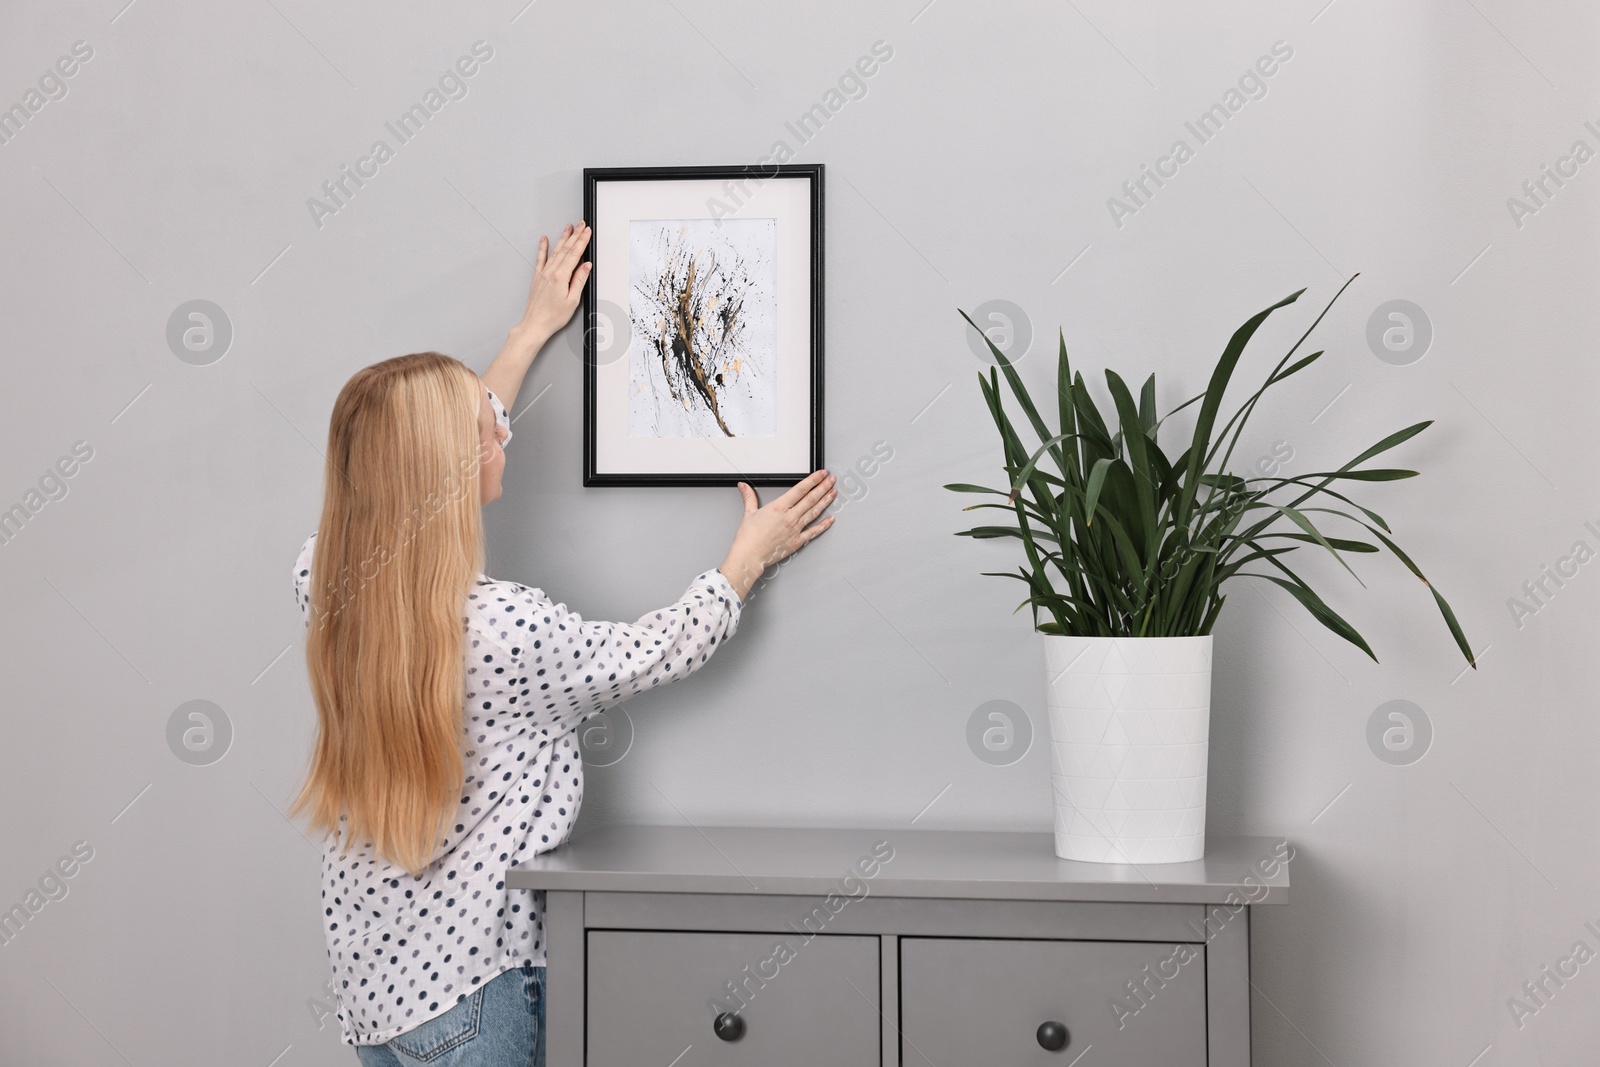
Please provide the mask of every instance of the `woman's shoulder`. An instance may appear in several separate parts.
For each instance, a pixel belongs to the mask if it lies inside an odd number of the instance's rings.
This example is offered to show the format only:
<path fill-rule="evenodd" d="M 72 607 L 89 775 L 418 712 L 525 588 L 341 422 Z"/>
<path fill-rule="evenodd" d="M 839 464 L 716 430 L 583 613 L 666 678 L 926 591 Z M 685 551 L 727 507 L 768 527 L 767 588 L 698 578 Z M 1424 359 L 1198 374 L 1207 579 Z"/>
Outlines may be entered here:
<path fill-rule="evenodd" d="M 293 566 L 292 577 L 297 605 L 301 608 L 303 617 L 309 618 L 309 604 L 310 576 L 317 533 L 313 532 L 302 544 Z"/>
<path fill-rule="evenodd" d="M 494 614 L 514 614 L 525 608 L 537 608 L 550 603 L 550 599 L 542 589 L 515 581 L 495 579 L 481 574 L 475 584 L 468 591 L 468 606 Z"/>
<path fill-rule="evenodd" d="M 520 583 L 481 576 L 468 592 L 465 622 L 470 630 L 488 638 L 514 651 L 520 651 L 522 644 L 517 635 L 535 632 L 549 613 L 550 601 L 542 590 Z"/>
<path fill-rule="evenodd" d="M 316 542 L 317 534 L 314 530 L 304 541 L 298 552 L 294 563 L 293 572 L 294 581 L 297 587 L 309 587 L 310 573 Z"/>

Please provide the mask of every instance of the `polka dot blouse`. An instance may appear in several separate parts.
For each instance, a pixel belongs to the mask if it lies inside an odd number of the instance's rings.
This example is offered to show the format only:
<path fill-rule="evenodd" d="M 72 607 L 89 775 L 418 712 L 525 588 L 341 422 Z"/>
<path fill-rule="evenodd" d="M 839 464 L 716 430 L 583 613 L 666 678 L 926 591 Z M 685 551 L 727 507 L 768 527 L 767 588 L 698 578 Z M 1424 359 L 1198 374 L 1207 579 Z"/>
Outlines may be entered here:
<path fill-rule="evenodd" d="M 585 720 L 633 695 L 690 675 L 736 632 L 742 604 L 724 576 L 714 568 L 698 576 L 675 604 L 647 614 L 632 624 L 586 621 L 536 588 L 480 575 L 465 604 L 466 687 L 463 719 L 465 778 L 459 802 L 434 860 L 418 879 L 376 857 L 370 843 L 355 845 L 340 858 L 342 834 L 325 845 L 322 878 L 323 925 L 345 1044 L 378 1045 L 443 1013 L 480 986 L 524 962 L 544 965 L 543 892 L 506 889 L 504 871 L 563 842 L 570 833 L 582 800 L 583 766 L 575 729 Z M 308 626 L 313 535 L 305 542 L 294 568 L 296 598 Z M 490 393 L 498 421 L 509 430 L 504 407 Z"/>

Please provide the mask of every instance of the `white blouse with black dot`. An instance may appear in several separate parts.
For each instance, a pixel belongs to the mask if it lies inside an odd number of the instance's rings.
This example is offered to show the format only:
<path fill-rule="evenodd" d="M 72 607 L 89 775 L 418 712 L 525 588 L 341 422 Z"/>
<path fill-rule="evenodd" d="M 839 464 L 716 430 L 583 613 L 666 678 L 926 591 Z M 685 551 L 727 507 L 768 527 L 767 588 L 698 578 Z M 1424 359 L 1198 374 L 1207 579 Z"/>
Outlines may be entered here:
<path fill-rule="evenodd" d="M 585 720 L 633 695 L 691 674 L 737 630 L 742 604 L 721 571 L 712 568 L 695 578 L 681 599 L 630 624 L 586 621 L 536 588 L 480 576 L 466 603 L 466 688 L 463 717 L 465 778 L 457 811 L 429 866 L 418 879 L 375 856 L 371 843 L 357 843 L 341 858 L 342 833 L 325 844 L 322 883 L 324 931 L 345 1044 L 378 1045 L 443 1013 L 484 983 L 525 961 L 544 965 L 543 893 L 506 889 L 503 872 L 567 839 L 582 801 L 583 767 L 575 729 Z M 314 533 L 304 544 L 294 568 L 296 598 L 307 626 Z M 504 407 L 489 393 L 500 425 L 510 430 Z"/>

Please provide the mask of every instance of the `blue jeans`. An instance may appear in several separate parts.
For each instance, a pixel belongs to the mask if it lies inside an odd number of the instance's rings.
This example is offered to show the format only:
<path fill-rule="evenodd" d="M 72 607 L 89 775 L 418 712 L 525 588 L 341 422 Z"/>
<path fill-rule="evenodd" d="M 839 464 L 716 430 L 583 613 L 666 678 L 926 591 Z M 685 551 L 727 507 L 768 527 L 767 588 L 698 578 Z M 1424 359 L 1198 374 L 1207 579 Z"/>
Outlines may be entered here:
<path fill-rule="evenodd" d="M 445 1013 L 423 1023 L 381 1045 L 357 1046 L 356 1051 L 362 1067 L 414 1067 L 419 1064 L 431 1067 L 544 1067 L 544 1000 L 545 968 L 525 963 L 491 979 Z"/>

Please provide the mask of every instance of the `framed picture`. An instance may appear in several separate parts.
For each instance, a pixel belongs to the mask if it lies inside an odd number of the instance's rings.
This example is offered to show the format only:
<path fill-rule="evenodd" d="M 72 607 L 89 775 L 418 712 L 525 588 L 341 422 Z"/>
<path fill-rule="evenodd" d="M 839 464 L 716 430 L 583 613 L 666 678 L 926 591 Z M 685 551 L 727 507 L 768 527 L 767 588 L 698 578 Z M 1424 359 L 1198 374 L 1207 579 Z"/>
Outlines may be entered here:
<path fill-rule="evenodd" d="M 585 169 L 584 217 L 594 230 L 587 255 L 595 264 L 584 294 L 584 486 L 791 484 L 823 465 L 823 165 Z"/>

